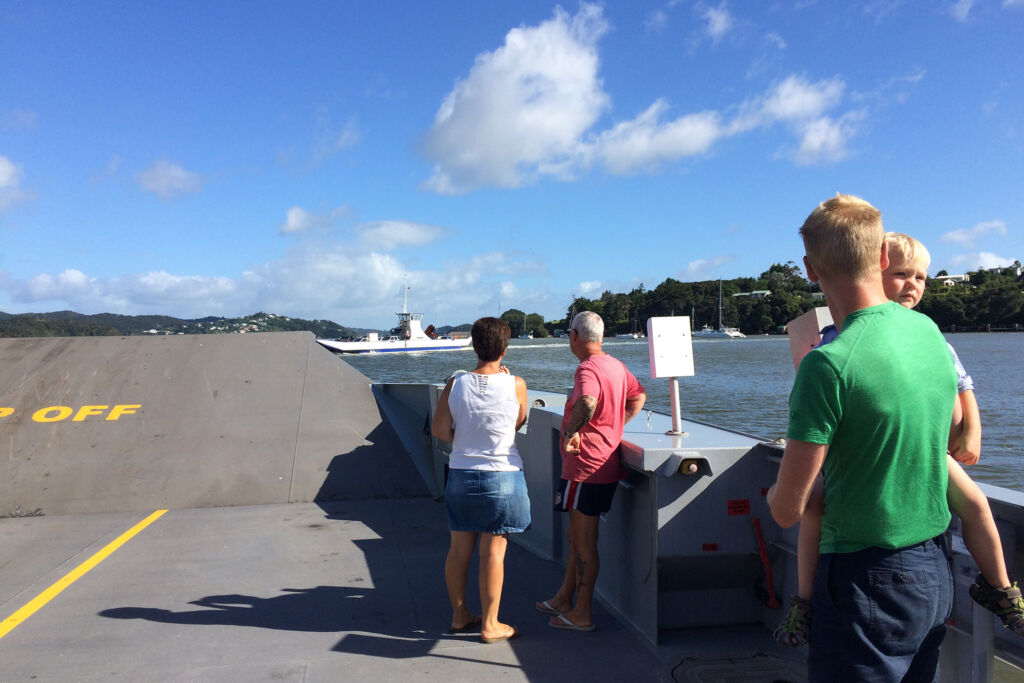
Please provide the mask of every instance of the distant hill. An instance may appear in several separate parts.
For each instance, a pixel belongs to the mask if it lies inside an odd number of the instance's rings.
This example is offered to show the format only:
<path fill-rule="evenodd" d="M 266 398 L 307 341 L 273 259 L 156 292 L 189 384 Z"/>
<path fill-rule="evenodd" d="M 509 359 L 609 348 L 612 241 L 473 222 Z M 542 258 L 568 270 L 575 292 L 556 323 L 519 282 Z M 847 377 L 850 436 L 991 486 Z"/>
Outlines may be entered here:
<path fill-rule="evenodd" d="M 328 320 L 307 320 L 259 312 L 245 317 L 231 318 L 209 316 L 197 319 L 182 319 L 169 316 L 155 315 L 128 316 L 109 313 L 86 315 L 70 311 L 43 313 L 11 314 L 0 311 L 0 337 L 123 336 L 148 335 L 239 333 L 282 331 L 309 331 L 318 337 L 329 338 L 365 336 L 371 330 L 347 327 Z"/>
<path fill-rule="evenodd" d="M 455 326 L 444 326 L 440 327 L 436 330 L 439 335 L 447 335 L 456 332 L 470 332 L 472 328 L 472 323 L 465 323 Z"/>

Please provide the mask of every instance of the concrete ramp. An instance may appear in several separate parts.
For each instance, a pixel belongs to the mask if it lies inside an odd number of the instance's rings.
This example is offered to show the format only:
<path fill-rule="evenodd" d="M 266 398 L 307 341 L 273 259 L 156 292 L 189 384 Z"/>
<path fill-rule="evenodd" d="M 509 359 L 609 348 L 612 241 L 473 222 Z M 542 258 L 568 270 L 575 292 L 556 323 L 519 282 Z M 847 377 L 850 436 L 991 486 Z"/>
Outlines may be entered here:
<path fill-rule="evenodd" d="M 146 337 L 37 338 L 0 340 L 0 516 L 143 510 L 427 495 L 427 489 L 394 433 L 382 419 L 366 378 L 316 343 L 312 333 L 300 332 Z"/>

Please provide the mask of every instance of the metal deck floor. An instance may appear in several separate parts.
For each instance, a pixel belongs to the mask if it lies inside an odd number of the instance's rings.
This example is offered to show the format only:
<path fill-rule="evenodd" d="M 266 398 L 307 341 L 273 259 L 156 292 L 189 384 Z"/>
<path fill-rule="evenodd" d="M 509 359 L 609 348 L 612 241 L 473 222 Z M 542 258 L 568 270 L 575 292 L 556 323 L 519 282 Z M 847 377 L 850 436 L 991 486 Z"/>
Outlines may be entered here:
<path fill-rule="evenodd" d="M 492 645 L 480 644 L 476 635 L 447 635 L 450 613 L 442 574 L 448 536 L 442 506 L 430 498 L 361 500 L 319 505 L 302 503 L 168 511 L 0 638 L 0 681 L 208 681 L 613 680 L 722 680 L 728 670 L 743 676 L 732 680 L 780 680 L 779 672 L 798 672 L 784 680 L 801 680 L 802 667 L 774 646 L 766 630 L 758 627 L 672 632 L 655 652 L 645 646 L 598 605 L 595 611 L 596 632 L 581 633 L 552 630 L 532 605 L 555 590 L 563 574 L 560 567 L 509 544 L 501 618 L 523 631 L 519 640 Z M 0 519 L 0 620 L 7 618 L 148 515 L 139 513 L 92 514 Z M 476 603 L 475 562 L 471 569 L 470 604 Z M 739 651 L 749 656 L 732 663 Z M 768 656 L 749 658 L 757 650 Z"/>

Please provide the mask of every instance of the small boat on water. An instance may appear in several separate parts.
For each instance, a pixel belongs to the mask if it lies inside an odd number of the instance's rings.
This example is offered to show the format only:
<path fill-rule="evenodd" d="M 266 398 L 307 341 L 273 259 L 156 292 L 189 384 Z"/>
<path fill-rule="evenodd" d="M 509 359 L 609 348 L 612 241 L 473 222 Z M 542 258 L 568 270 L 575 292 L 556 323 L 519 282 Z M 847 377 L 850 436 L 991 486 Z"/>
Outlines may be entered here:
<path fill-rule="evenodd" d="M 693 333 L 693 338 L 714 339 L 728 339 L 743 338 L 747 337 L 739 329 L 730 327 L 724 327 L 722 320 L 722 283 L 720 279 L 719 284 L 719 325 L 717 329 L 713 329 L 705 324 L 702 329 Z"/>
<path fill-rule="evenodd" d="M 694 338 L 713 339 L 724 339 L 745 338 L 745 335 L 736 328 L 730 328 L 720 327 L 714 330 L 705 324 L 702 329 L 693 333 Z"/>
<path fill-rule="evenodd" d="M 471 337 L 456 339 L 447 335 L 439 336 L 433 333 L 433 326 L 429 326 L 425 332 L 422 327 L 423 314 L 407 312 L 407 298 L 408 286 L 405 286 L 402 311 L 397 314 L 400 323 L 390 336 L 382 339 L 377 332 L 371 332 L 365 338 L 355 341 L 347 341 L 327 339 L 316 339 L 318 343 L 330 350 L 342 353 L 373 353 L 468 349 L 472 341 Z"/>
<path fill-rule="evenodd" d="M 615 335 L 615 338 L 620 339 L 639 339 L 639 333 L 620 333 Z"/>

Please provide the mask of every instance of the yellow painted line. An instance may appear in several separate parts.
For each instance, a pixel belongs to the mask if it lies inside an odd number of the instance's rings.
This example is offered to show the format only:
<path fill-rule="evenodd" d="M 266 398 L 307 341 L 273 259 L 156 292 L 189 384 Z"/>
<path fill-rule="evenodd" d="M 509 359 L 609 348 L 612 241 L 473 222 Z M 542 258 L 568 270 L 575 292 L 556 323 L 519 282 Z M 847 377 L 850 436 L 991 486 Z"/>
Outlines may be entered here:
<path fill-rule="evenodd" d="M 144 519 L 103 548 L 6 619 L 0 623 L 0 638 L 2 638 L 64 590 L 154 521 L 164 514 L 168 510 L 157 510 Z"/>

